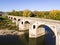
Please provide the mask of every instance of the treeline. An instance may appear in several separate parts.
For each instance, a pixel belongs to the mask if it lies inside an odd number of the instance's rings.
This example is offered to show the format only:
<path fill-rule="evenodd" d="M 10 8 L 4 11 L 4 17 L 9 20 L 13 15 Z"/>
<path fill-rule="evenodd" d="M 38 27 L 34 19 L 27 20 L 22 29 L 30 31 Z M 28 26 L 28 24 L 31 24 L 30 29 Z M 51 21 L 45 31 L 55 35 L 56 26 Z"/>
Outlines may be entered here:
<path fill-rule="evenodd" d="M 22 16 L 27 17 L 31 17 L 44 18 L 49 19 L 60 20 L 60 10 L 56 10 L 46 11 L 30 11 L 30 10 L 18 11 L 13 10 L 12 12 L 8 12 L 9 15 Z"/>

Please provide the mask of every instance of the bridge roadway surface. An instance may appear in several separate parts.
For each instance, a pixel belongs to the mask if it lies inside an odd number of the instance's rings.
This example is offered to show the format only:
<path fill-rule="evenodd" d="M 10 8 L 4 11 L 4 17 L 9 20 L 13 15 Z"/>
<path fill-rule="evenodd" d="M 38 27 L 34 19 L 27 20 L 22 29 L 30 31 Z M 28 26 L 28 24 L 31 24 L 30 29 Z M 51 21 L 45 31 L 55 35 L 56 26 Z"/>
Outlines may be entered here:
<path fill-rule="evenodd" d="M 18 19 L 23 18 L 23 19 L 27 19 L 39 21 L 43 21 L 46 22 L 44 21 L 48 22 L 59 23 L 60 25 L 60 21 L 58 20 L 46 19 L 40 18 L 28 17 L 23 17 L 15 16 L 7 15 L 8 17 L 11 16 L 9 17 L 14 17 Z"/>

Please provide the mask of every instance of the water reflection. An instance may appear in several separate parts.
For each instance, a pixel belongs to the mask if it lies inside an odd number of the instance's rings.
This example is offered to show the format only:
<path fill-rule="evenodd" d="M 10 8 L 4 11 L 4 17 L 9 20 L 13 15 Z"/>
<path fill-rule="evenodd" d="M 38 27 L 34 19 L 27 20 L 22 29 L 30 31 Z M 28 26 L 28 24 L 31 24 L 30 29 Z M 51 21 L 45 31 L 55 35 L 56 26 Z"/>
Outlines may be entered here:
<path fill-rule="evenodd" d="M 26 33 L 24 36 L 24 37 L 23 41 L 27 44 L 25 45 L 56 45 L 56 38 L 54 34 L 50 31 L 49 32 L 50 28 L 46 33 L 46 34 L 41 36 L 37 38 L 29 38 L 28 35 L 30 34 Z M 46 28 L 47 30 L 47 27 Z"/>
<path fill-rule="evenodd" d="M 25 34 L 20 36 L 16 35 L 3 35 L 5 36 L 1 35 L 0 36 L 0 45 L 55 45 L 56 43 L 56 39 L 55 41 L 56 38 L 54 34 L 49 27 L 49 30 L 47 26 L 45 27 L 46 33 L 46 34 L 34 39 L 35 38 L 29 38 L 29 31 L 25 33 Z"/>
<path fill-rule="evenodd" d="M 44 37 L 46 36 L 42 36 L 38 38 L 33 39 L 35 38 L 29 39 L 29 45 L 45 45 Z"/>
<path fill-rule="evenodd" d="M 22 39 L 18 37 L 20 36 L 14 35 L 0 35 L 0 45 L 24 45 L 26 44 L 22 41 L 24 40 L 20 40 Z"/>

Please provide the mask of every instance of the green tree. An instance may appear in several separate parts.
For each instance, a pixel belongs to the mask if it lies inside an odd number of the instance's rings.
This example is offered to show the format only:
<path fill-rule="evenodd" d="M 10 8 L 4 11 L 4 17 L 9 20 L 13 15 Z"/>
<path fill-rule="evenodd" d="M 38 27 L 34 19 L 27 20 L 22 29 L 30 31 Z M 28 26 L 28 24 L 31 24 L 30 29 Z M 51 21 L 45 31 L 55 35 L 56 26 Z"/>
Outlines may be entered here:
<path fill-rule="evenodd" d="M 50 10 L 50 15 L 51 19 L 60 19 L 57 17 L 60 17 L 60 10 L 52 10 L 51 12 Z"/>
<path fill-rule="evenodd" d="M 23 11 L 19 11 L 19 16 L 23 16 Z"/>
<path fill-rule="evenodd" d="M 34 15 L 36 15 L 36 17 L 43 18 L 47 18 L 48 14 L 49 16 L 49 11 L 34 11 Z"/>
<path fill-rule="evenodd" d="M 32 16 L 32 12 L 29 10 L 24 10 L 23 15 L 23 17 L 31 17 Z"/>
<path fill-rule="evenodd" d="M 13 10 L 12 13 L 13 15 L 18 16 L 18 14 L 19 16 L 18 11 Z"/>

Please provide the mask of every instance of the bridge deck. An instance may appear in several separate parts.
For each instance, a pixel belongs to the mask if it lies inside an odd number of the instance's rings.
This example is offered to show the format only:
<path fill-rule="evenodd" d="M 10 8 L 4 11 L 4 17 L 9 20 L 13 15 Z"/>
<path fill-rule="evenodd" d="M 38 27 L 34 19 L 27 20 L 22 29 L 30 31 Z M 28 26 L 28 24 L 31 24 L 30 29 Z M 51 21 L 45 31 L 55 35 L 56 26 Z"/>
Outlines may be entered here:
<path fill-rule="evenodd" d="M 56 23 L 60 24 L 60 21 L 58 20 L 46 19 L 41 18 L 29 17 L 21 17 L 20 15 L 21 18 L 28 19 L 39 21 L 50 22 Z M 14 18 L 19 18 L 19 16 L 15 16 L 8 15 L 6 16 L 16 17 Z"/>

